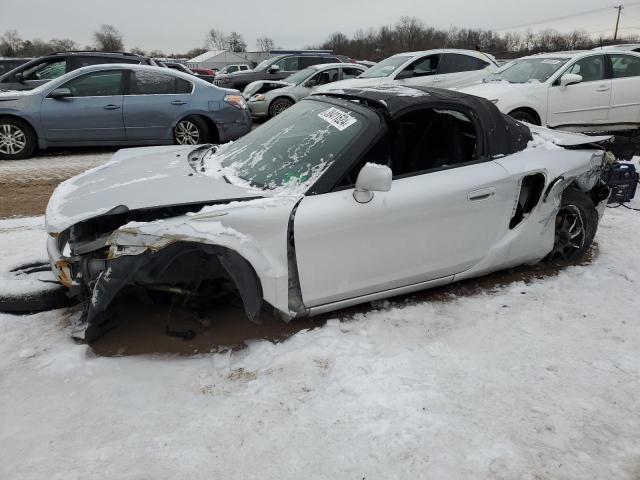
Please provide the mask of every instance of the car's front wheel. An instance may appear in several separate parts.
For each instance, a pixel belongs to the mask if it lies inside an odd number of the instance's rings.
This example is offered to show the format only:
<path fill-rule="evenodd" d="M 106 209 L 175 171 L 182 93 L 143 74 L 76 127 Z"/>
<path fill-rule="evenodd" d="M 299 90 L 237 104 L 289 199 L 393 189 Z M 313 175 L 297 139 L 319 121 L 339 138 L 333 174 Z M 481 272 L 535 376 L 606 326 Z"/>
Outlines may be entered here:
<path fill-rule="evenodd" d="M 281 113 L 285 110 L 292 106 L 294 102 L 290 99 L 282 97 L 281 98 L 277 98 L 273 101 L 269 107 L 269 116 L 274 117 Z"/>
<path fill-rule="evenodd" d="M 548 262 L 559 264 L 572 264 L 582 259 L 592 243 L 598 226 L 598 214 L 594 204 L 590 197 L 585 193 L 575 189 L 568 189 L 563 194 L 560 208 L 556 216 L 555 225 L 555 238 L 553 250 L 547 257 Z"/>
<path fill-rule="evenodd" d="M 200 117 L 186 117 L 177 123 L 174 129 L 174 140 L 176 144 L 185 145 L 194 145 L 209 142 L 209 132 L 206 124 Z"/>
<path fill-rule="evenodd" d="M 32 155 L 36 148 L 37 142 L 36 136 L 31 127 L 26 123 L 18 119 L 12 118 L 0 118 L 0 159 L 7 160 L 23 159 Z"/>

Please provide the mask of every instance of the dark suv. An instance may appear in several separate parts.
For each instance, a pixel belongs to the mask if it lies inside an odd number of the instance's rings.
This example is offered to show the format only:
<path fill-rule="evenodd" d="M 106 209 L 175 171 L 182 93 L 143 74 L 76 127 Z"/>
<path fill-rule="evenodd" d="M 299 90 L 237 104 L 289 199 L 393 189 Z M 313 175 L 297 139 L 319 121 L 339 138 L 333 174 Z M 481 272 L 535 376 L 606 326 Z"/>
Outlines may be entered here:
<path fill-rule="evenodd" d="M 310 66 L 325 63 L 348 63 L 348 59 L 344 56 L 325 53 L 301 53 L 297 54 L 288 54 L 278 55 L 265 60 L 256 66 L 253 70 L 245 71 L 240 71 L 229 74 L 221 74 L 217 75 L 214 82 L 217 86 L 225 88 L 231 88 L 241 90 L 251 82 L 259 80 L 279 80 L 285 78 L 295 72 L 306 68 Z"/>
<path fill-rule="evenodd" d="M 127 63 L 157 66 L 155 62 L 149 58 L 131 53 L 117 52 L 70 51 L 52 53 L 29 61 L 0 76 L 0 90 L 30 90 L 64 74 L 82 67 L 98 64 L 115 63 Z"/>

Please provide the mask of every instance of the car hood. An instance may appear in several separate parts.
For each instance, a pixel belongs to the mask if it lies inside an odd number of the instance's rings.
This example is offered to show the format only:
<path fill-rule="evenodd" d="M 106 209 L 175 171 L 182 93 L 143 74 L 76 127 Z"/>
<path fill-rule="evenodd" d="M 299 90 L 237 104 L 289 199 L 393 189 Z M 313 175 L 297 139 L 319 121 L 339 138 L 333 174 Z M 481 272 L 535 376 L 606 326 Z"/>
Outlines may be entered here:
<path fill-rule="evenodd" d="M 46 212 L 46 225 L 48 233 L 60 233 L 76 223 L 103 215 L 114 210 L 118 212 L 147 209 L 178 205 L 215 203 L 259 197 L 260 192 L 248 187 L 233 185 L 221 178 L 214 178 L 199 173 L 191 167 L 189 160 L 197 160 L 209 149 L 205 146 L 169 146 L 165 147 L 150 147 L 120 150 L 107 163 L 68 180 L 58 186 L 51 197 Z"/>
<path fill-rule="evenodd" d="M 34 93 L 33 90 L 28 91 L 6 90 L 0 90 L 0 102 L 7 102 L 12 101 L 19 100 L 25 97 Z"/>
<path fill-rule="evenodd" d="M 499 99 L 504 96 L 509 94 L 521 92 L 525 94 L 533 91 L 545 84 L 539 83 L 511 83 L 504 81 L 495 81 L 493 82 L 488 82 L 480 83 L 457 89 L 460 92 L 486 98 L 490 100 Z"/>
<path fill-rule="evenodd" d="M 243 92 L 243 96 L 248 100 L 252 96 L 259 91 L 262 90 L 261 94 L 269 91 L 283 87 L 291 86 L 292 84 L 284 81 L 270 80 L 259 80 L 250 83 L 246 86 Z"/>

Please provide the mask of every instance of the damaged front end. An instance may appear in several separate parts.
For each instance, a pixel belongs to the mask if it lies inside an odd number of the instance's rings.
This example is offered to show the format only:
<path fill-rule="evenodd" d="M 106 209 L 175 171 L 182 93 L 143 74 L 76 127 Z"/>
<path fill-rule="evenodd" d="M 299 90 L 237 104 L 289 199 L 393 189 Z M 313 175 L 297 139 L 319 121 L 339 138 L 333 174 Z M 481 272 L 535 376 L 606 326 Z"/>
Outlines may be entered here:
<path fill-rule="evenodd" d="M 262 306 L 263 293 L 260 280 L 250 263 L 233 249 L 224 246 L 191 241 L 187 236 L 173 235 L 164 236 L 147 234 L 125 225 L 131 221 L 153 221 L 199 210 L 203 205 L 194 205 L 189 207 L 167 207 L 149 212 L 116 212 L 76 224 L 60 234 L 50 235 L 47 246 L 52 268 L 61 283 L 69 289 L 69 296 L 74 297 L 83 304 L 81 328 L 74 332 L 75 339 L 91 342 L 118 324 L 118 320 L 108 307 L 122 290 L 157 291 L 180 295 L 192 305 L 206 305 L 224 296 L 239 295 L 248 318 L 256 322 Z"/>

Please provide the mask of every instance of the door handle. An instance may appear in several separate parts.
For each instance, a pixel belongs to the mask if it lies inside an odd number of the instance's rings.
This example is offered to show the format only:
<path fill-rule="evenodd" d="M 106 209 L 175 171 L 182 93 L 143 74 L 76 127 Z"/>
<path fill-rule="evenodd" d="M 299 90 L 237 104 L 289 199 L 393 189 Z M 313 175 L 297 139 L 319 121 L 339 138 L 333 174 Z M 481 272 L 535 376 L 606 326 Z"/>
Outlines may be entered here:
<path fill-rule="evenodd" d="M 493 187 L 486 188 L 475 190 L 468 193 L 468 201 L 478 201 L 487 199 L 492 197 L 495 193 L 495 188 Z"/>
<path fill-rule="evenodd" d="M 183 105 L 187 103 L 186 101 L 182 100 L 174 100 L 170 102 L 172 103 L 170 104 L 175 105 Z"/>
<path fill-rule="evenodd" d="M 607 86 L 602 86 L 598 87 L 596 91 L 600 92 L 604 92 L 609 90 L 610 88 Z"/>
<path fill-rule="evenodd" d="M 442 79 L 440 78 L 434 78 L 433 83 L 437 83 L 442 81 Z"/>
<path fill-rule="evenodd" d="M 113 104 L 107 104 L 109 105 L 105 105 L 103 108 L 107 110 L 115 110 L 120 108 L 120 106 Z"/>

